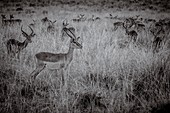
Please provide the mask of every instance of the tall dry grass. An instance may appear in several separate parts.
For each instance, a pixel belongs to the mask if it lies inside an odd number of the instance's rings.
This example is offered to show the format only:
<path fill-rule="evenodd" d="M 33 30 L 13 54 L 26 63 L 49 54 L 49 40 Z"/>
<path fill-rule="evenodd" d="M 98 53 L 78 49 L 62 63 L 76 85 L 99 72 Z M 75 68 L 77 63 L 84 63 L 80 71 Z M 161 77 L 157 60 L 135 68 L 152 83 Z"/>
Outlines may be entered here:
<path fill-rule="evenodd" d="M 170 101 L 170 86 L 169 82 L 170 68 L 170 62 L 168 42 L 157 53 L 153 53 L 153 49 L 151 47 L 151 42 L 152 36 L 140 34 L 141 36 L 137 44 L 127 44 L 127 38 L 123 29 L 118 29 L 117 31 L 113 31 L 113 21 L 108 20 L 103 18 L 96 21 L 87 21 L 78 23 L 74 23 L 70 20 L 77 14 L 62 10 L 58 11 L 54 11 L 48 14 L 50 19 L 57 20 L 55 25 L 56 29 L 54 36 L 44 30 L 47 26 L 43 26 L 40 20 L 42 19 L 43 15 L 34 15 L 33 17 L 25 16 L 22 17 L 24 21 L 23 28 L 26 32 L 30 32 L 28 26 L 33 18 L 37 20 L 33 28 L 36 34 L 32 41 L 21 53 L 20 60 L 8 57 L 6 47 L 6 41 L 11 38 L 15 38 L 17 40 L 23 41 L 24 37 L 21 35 L 20 26 L 9 26 L 0 28 L 1 52 L 0 58 L 1 62 L 0 68 L 1 78 L 0 86 L 1 90 L 1 112 L 21 112 L 32 113 L 36 112 L 49 113 L 71 112 L 80 113 L 86 112 L 91 113 L 120 113 L 125 112 L 129 113 L 136 112 L 152 112 L 152 109 L 161 106 L 168 104 Z M 66 17 L 69 21 L 69 26 L 72 26 L 76 28 L 76 35 L 81 37 L 80 42 L 83 46 L 83 49 L 74 51 L 74 57 L 69 67 L 65 73 L 67 83 L 66 87 L 61 87 L 61 71 L 46 69 L 41 72 L 34 84 L 28 82 L 29 75 L 35 68 L 35 62 L 34 55 L 39 52 L 65 53 L 68 51 L 69 37 L 65 36 L 63 41 L 61 36 L 62 22 Z"/>

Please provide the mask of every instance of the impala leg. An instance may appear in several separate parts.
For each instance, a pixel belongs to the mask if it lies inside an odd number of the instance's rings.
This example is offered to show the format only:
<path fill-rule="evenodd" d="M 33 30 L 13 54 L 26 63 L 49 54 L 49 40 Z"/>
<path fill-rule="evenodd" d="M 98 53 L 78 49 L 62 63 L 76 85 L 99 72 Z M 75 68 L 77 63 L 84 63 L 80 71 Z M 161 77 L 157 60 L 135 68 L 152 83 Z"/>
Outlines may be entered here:
<path fill-rule="evenodd" d="M 42 66 L 38 67 L 30 74 L 31 80 L 32 81 L 34 81 L 39 73 L 46 67 L 46 64 L 45 64 Z"/>
<path fill-rule="evenodd" d="M 60 69 L 61 78 L 62 86 L 65 86 L 67 80 L 65 79 L 67 79 L 66 75 L 67 77 L 67 69 L 66 71 L 63 67 L 62 69 Z"/>
<path fill-rule="evenodd" d="M 61 89 L 60 88 L 61 92 L 62 97 L 61 95 L 62 101 L 62 102 L 64 105 L 67 100 L 68 102 L 67 98 L 68 99 L 67 95 L 68 97 L 67 90 L 68 89 L 67 82 L 67 69 L 66 71 L 63 67 L 61 70 L 62 77 L 61 75 L 61 77 L 62 81 L 61 79 L 62 83 L 60 83 L 60 87 Z"/>
<path fill-rule="evenodd" d="M 62 86 L 66 85 L 65 84 L 65 80 L 64 75 L 65 77 L 64 69 L 61 69 L 61 76 Z"/>
<path fill-rule="evenodd" d="M 63 30 L 61 36 L 62 34 L 61 39 L 63 42 L 64 40 L 64 36 L 66 35 L 64 31 Z"/>

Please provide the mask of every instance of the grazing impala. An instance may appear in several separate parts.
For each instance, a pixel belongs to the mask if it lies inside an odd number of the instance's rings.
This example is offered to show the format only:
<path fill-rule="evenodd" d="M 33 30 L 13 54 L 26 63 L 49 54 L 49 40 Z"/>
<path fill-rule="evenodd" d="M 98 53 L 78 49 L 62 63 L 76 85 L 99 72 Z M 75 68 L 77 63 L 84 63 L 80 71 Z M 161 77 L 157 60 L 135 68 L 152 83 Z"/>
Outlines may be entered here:
<path fill-rule="evenodd" d="M 71 38 L 68 52 L 66 53 L 61 53 L 55 54 L 57 53 L 43 52 L 38 53 L 35 55 L 36 63 L 36 69 L 32 72 L 30 76 L 32 81 L 34 81 L 39 73 L 45 68 L 48 67 L 46 68 L 53 69 L 57 69 L 66 70 L 70 63 L 73 59 L 73 55 L 74 49 L 82 49 L 82 45 L 78 43 L 79 36 L 78 38 L 74 37 L 71 37 L 71 35 L 68 36 Z M 62 84 L 64 85 L 65 78 L 64 77 L 63 72 L 62 74 Z"/>
<path fill-rule="evenodd" d="M 29 43 L 33 42 L 31 40 L 31 38 L 35 36 L 35 34 L 31 27 L 29 27 L 31 30 L 32 31 L 30 35 L 29 35 L 25 32 L 22 30 L 22 26 L 21 29 L 21 30 L 24 37 L 26 38 L 24 42 L 20 42 L 17 40 L 13 39 L 9 39 L 7 42 L 7 48 L 8 54 L 12 55 L 13 56 L 17 56 L 18 60 L 19 59 L 20 51 L 27 47 L 28 43 Z"/>

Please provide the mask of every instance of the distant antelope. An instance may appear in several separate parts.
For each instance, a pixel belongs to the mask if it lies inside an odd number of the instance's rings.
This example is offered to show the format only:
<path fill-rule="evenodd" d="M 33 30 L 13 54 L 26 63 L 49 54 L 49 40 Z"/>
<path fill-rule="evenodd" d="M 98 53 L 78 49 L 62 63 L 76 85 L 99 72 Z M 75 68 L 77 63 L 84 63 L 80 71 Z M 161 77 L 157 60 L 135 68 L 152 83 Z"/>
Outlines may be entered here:
<path fill-rule="evenodd" d="M 145 33 L 147 33 L 146 30 L 146 26 L 142 23 L 138 21 L 136 21 L 135 20 L 134 27 L 138 32 L 145 31 Z"/>
<path fill-rule="evenodd" d="M 20 52 L 25 48 L 27 47 L 28 43 L 31 43 L 32 42 L 31 38 L 35 36 L 35 34 L 31 27 L 29 27 L 31 30 L 32 31 L 30 35 L 29 35 L 25 32 L 22 30 L 22 26 L 21 29 L 21 30 L 24 37 L 26 38 L 24 42 L 20 42 L 17 40 L 13 39 L 9 39 L 7 42 L 7 48 L 8 54 L 13 56 L 17 56 L 18 60 L 19 58 Z"/>
<path fill-rule="evenodd" d="M 93 21 L 100 20 L 100 17 L 95 17 L 93 14 L 92 17 L 87 20 L 89 21 Z"/>
<path fill-rule="evenodd" d="M 119 28 L 117 27 L 123 27 L 124 23 L 122 22 L 117 22 L 113 23 L 114 27 L 114 31 L 115 31 Z"/>
<path fill-rule="evenodd" d="M 114 18 L 112 14 L 108 14 L 110 15 L 104 18 L 109 19 L 116 19 L 117 17 L 116 15 Z"/>
<path fill-rule="evenodd" d="M 56 21 L 57 20 L 53 21 L 50 20 L 49 24 L 47 28 L 47 32 L 50 33 L 54 34 L 55 30 L 55 25 L 54 24 Z"/>
<path fill-rule="evenodd" d="M 148 24 L 149 23 L 155 23 L 157 21 L 154 19 L 144 19 L 144 22 Z"/>
<path fill-rule="evenodd" d="M 137 30 L 144 29 L 145 31 L 145 25 L 141 23 L 136 23 L 135 26 L 137 29 Z"/>
<path fill-rule="evenodd" d="M 10 18 L 11 24 L 16 24 L 20 25 L 22 21 L 21 19 L 15 19 L 13 15 L 11 13 Z"/>
<path fill-rule="evenodd" d="M 159 32 L 159 35 L 162 30 L 163 32 L 163 27 L 162 23 L 158 22 L 154 22 L 156 23 L 152 23 L 149 28 L 150 31 L 154 36 L 158 35 Z"/>
<path fill-rule="evenodd" d="M 7 24 L 6 21 L 6 16 L 5 15 L 1 15 L 2 19 L 2 26 L 5 26 Z"/>
<path fill-rule="evenodd" d="M 2 26 L 12 25 L 16 24 L 15 25 L 17 24 L 20 25 L 22 21 L 21 19 L 14 19 L 14 16 L 12 15 L 10 15 L 10 19 L 6 19 L 6 16 L 5 15 L 1 15 L 2 19 Z"/>
<path fill-rule="evenodd" d="M 153 52 L 157 52 L 160 47 L 162 43 L 165 38 L 165 32 L 162 26 L 158 31 L 151 31 L 152 35 L 153 33 L 154 38 L 152 48 L 153 48 Z"/>
<path fill-rule="evenodd" d="M 50 21 L 47 17 L 43 17 L 45 18 L 41 19 L 42 24 L 44 25 L 48 24 L 46 25 L 49 25 Z"/>
<path fill-rule="evenodd" d="M 128 29 L 129 28 L 131 28 L 134 24 L 135 26 L 135 20 L 132 18 L 126 18 L 124 22 L 124 23 Z"/>
<path fill-rule="evenodd" d="M 153 44 L 152 46 L 154 54 L 156 52 L 158 52 L 158 50 L 160 47 L 163 40 L 163 38 L 161 37 L 154 37 Z"/>
<path fill-rule="evenodd" d="M 44 26 L 43 26 L 42 30 L 46 32 L 54 34 L 55 30 L 55 25 L 53 24 L 57 21 L 55 20 L 53 21 L 49 19 L 46 17 L 44 17 L 41 21 Z"/>
<path fill-rule="evenodd" d="M 134 30 L 129 31 L 127 27 L 125 26 L 127 25 L 123 25 L 123 27 L 124 27 L 126 32 L 125 35 L 128 35 L 129 40 L 130 38 L 130 42 L 133 41 L 131 42 L 136 42 L 137 41 L 137 37 L 138 35 L 136 31 Z"/>
<path fill-rule="evenodd" d="M 84 16 L 84 14 L 80 14 L 76 17 L 78 18 L 73 19 L 71 19 L 75 22 L 85 21 L 86 19 Z"/>
<path fill-rule="evenodd" d="M 30 76 L 32 81 L 34 81 L 39 73 L 47 67 L 49 69 L 58 69 L 63 70 L 62 72 L 66 70 L 73 59 L 73 55 L 74 49 L 82 49 L 82 45 L 78 43 L 79 36 L 78 38 L 72 37 L 70 36 L 72 35 L 69 35 L 71 39 L 70 42 L 69 49 L 67 53 L 58 53 L 42 52 L 38 53 L 35 55 L 36 63 L 36 69 L 32 72 Z M 62 83 L 64 86 L 65 79 L 63 73 L 62 74 Z"/>
<path fill-rule="evenodd" d="M 31 26 L 33 29 L 35 26 L 36 22 L 33 18 L 32 20 L 34 21 L 28 25 Z"/>

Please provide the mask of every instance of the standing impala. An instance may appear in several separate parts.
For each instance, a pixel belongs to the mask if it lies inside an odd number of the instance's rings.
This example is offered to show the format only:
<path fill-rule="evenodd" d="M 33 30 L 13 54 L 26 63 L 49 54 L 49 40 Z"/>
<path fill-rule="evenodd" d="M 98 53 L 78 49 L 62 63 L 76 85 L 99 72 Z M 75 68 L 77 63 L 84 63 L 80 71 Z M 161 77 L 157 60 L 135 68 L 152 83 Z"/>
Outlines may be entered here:
<path fill-rule="evenodd" d="M 126 32 L 125 35 L 127 35 L 131 43 L 132 42 L 136 42 L 137 41 L 137 37 L 138 35 L 136 31 L 134 30 L 129 30 L 127 25 L 125 24 L 123 24 L 123 28 L 124 27 Z"/>
<path fill-rule="evenodd" d="M 161 26 L 159 26 L 159 28 L 155 28 L 154 32 L 153 30 L 150 30 L 151 33 L 153 34 L 154 37 L 153 44 L 152 44 L 153 51 L 155 53 L 155 52 L 158 52 L 159 48 L 161 47 L 161 44 L 163 44 L 164 39 L 165 40 L 165 30 L 163 28 L 162 24 Z M 158 26 L 157 27 L 158 27 Z M 157 30 L 158 29 L 158 30 Z"/>
<path fill-rule="evenodd" d="M 19 59 L 20 51 L 27 47 L 28 43 L 31 43 L 32 42 L 31 38 L 35 36 L 35 34 L 32 28 L 30 27 L 29 27 L 31 30 L 32 31 L 30 35 L 29 35 L 25 32 L 22 30 L 22 26 L 21 29 L 23 35 L 26 39 L 25 38 L 24 42 L 20 42 L 17 40 L 13 39 L 9 39 L 7 42 L 7 48 L 8 54 L 12 55 L 13 56 L 17 56 L 18 60 Z"/>
<path fill-rule="evenodd" d="M 36 68 L 31 74 L 31 79 L 34 81 L 39 73 L 45 68 L 48 67 L 46 68 L 53 69 L 61 69 L 62 71 L 67 69 L 67 68 L 73 59 L 73 55 L 74 49 L 82 49 L 82 46 L 79 42 L 78 44 L 78 39 L 81 37 L 75 38 L 77 37 L 72 37 L 72 34 L 69 34 L 71 33 L 66 31 L 69 37 L 71 38 L 68 52 L 66 53 L 56 53 L 44 52 L 40 52 L 35 55 L 36 63 Z M 65 78 L 64 77 L 63 72 L 62 74 L 62 84 L 64 85 Z"/>

